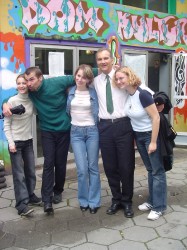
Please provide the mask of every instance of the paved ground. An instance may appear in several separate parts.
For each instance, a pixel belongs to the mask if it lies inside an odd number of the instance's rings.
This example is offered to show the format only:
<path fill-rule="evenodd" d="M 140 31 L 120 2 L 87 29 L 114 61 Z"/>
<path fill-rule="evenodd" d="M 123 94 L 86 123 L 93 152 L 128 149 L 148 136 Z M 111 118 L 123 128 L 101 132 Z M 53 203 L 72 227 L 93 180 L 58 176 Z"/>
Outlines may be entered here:
<path fill-rule="evenodd" d="M 0 249 L 22 250 L 27 249 L 65 250 L 69 249 L 74 250 L 162 250 L 182 250 L 187 249 L 187 177 L 186 169 L 187 167 L 187 148 L 175 148 L 175 158 L 173 170 L 167 173 L 168 189 L 168 208 L 163 217 L 156 221 L 148 221 L 147 218 L 148 213 L 143 213 L 137 210 L 137 206 L 146 200 L 147 192 L 147 175 L 142 163 L 138 156 L 136 159 L 136 166 L 133 205 L 135 216 L 131 220 L 124 217 L 123 211 L 119 211 L 116 215 L 106 215 L 105 211 L 110 204 L 111 196 L 107 181 L 101 165 L 102 197 L 102 205 L 97 214 L 92 215 L 88 212 L 82 213 L 79 208 L 77 200 L 77 182 L 74 170 L 68 167 L 66 186 L 63 196 L 63 202 L 57 205 L 54 205 L 55 211 L 54 215 L 47 216 L 43 211 L 43 207 L 35 207 L 35 213 L 29 218 L 20 218 L 17 213 L 14 207 L 15 202 L 11 175 L 7 176 L 7 183 L 8 187 L 4 189 L 0 189 Z M 36 194 L 40 196 L 41 180 L 41 170 L 37 170 L 37 185 Z"/>

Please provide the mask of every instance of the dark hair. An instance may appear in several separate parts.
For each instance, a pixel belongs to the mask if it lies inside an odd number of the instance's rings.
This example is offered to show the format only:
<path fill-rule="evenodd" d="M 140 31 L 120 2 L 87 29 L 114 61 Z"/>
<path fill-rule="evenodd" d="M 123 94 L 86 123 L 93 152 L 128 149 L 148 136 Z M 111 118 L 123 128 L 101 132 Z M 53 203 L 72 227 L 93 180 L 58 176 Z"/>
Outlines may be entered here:
<path fill-rule="evenodd" d="M 28 75 L 30 75 L 33 71 L 38 79 L 40 77 L 43 76 L 42 71 L 37 67 L 30 67 L 26 69 L 25 74 Z"/>
<path fill-rule="evenodd" d="M 74 77 L 76 77 L 76 75 L 80 69 L 81 70 L 83 71 L 83 76 L 89 80 L 88 86 L 89 85 L 93 82 L 94 77 L 91 66 L 86 64 L 81 64 L 83 65 L 79 65 L 79 66 L 76 70 L 74 74 Z"/>

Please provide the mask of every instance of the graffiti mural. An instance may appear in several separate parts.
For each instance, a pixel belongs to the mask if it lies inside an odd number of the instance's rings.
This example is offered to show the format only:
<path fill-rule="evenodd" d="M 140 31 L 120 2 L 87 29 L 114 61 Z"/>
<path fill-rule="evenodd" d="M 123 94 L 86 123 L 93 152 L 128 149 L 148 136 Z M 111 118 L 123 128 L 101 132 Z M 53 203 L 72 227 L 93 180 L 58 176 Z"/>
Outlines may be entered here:
<path fill-rule="evenodd" d="M 4 34 L 0 32 L 0 36 L 1 38 L 0 43 L 0 47 L 4 49 L 2 51 L 1 49 L 0 68 L 0 79 L 1 79 L 0 83 L 1 101 L 12 95 L 16 92 L 15 87 L 16 89 L 16 85 L 15 80 L 18 73 L 24 72 L 25 68 L 24 63 L 24 39 L 22 35 L 16 35 L 13 33 L 8 33 Z M 10 165 L 9 155 L 8 153 L 6 140 L 4 134 L 5 133 L 0 133 L 0 145 L 2 145 L 0 148 L 0 159 L 4 159 L 4 163 L 6 167 Z M 3 121 L 1 118 L 0 123 L 0 130 L 3 131 Z"/>
<path fill-rule="evenodd" d="M 177 8 L 177 14 L 186 14 L 187 6 L 187 1 L 185 0 L 176 0 Z"/>
<path fill-rule="evenodd" d="M 88 8 L 86 2 L 81 1 L 77 4 L 72 1 L 60 1 L 52 0 L 45 4 L 38 1 L 29 1 L 26 3 L 20 0 L 23 15 L 22 19 L 22 23 L 26 28 L 29 34 L 33 33 L 37 30 L 40 25 L 46 24 L 49 30 L 53 30 L 57 32 L 66 33 L 74 33 L 85 34 L 90 28 L 98 36 L 102 36 L 102 30 L 107 29 L 109 25 L 102 16 L 102 9 L 97 8 L 93 7 L 94 8 Z"/>
<path fill-rule="evenodd" d="M 106 42 L 108 35 L 114 32 L 121 44 L 135 45 L 135 43 L 143 46 L 170 47 L 185 46 L 187 45 L 187 18 L 180 18 L 171 15 L 167 16 L 159 16 L 150 10 L 146 14 L 144 10 L 138 12 L 139 14 L 130 9 L 127 13 L 125 6 L 120 6 L 120 11 L 118 5 L 102 3 L 105 8 L 99 6 L 102 4 L 97 1 L 78 1 L 68 0 L 33 1 L 21 1 L 13 1 L 14 3 L 13 7 L 10 11 L 16 29 L 21 30 L 23 34 L 32 37 L 57 39 L 61 39 L 64 37 L 74 40 L 75 39 L 86 39 L 90 41 Z M 110 18 L 110 11 L 113 15 L 113 19 Z"/>
<path fill-rule="evenodd" d="M 187 18 L 179 19 L 173 16 L 169 16 L 164 18 L 160 18 L 155 15 L 152 19 L 147 15 L 144 16 L 134 15 L 120 11 L 117 11 L 119 25 L 118 26 L 118 34 L 121 39 L 126 42 L 130 40 L 137 40 L 143 43 L 150 43 L 156 41 L 161 45 L 174 46 L 178 45 L 179 43 L 187 45 Z"/>
<path fill-rule="evenodd" d="M 187 132 L 187 54 L 183 53 L 179 53 L 178 55 L 176 54 L 174 58 L 175 58 L 174 65 L 175 65 L 174 76 L 174 98 L 175 102 L 174 109 L 174 124 L 178 132 Z"/>
<path fill-rule="evenodd" d="M 116 38 L 118 37 L 112 36 L 108 39 L 108 46 L 110 49 L 111 50 L 114 61 L 114 64 L 118 64 L 122 63 L 120 61 L 120 55 L 119 48 L 120 48 L 118 39 Z"/>

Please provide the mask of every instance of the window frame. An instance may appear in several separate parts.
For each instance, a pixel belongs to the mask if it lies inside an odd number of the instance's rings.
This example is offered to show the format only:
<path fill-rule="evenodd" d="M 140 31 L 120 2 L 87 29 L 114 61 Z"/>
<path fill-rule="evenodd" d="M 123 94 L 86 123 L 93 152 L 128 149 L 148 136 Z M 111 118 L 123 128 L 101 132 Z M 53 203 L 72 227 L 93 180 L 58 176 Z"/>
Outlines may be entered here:
<path fill-rule="evenodd" d="M 170 14 L 174 14 L 175 16 L 176 12 L 176 0 L 172 1 L 174 0 L 168 0 L 168 8 L 167 13 Z M 148 6 L 149 0 L 145 0 L 145 9 L 148 10 L 149 10 Z M 126 2 L 124 0 L 120 0 L 119 3 L 123 5 L 126 5 L 122 2 Z"/>

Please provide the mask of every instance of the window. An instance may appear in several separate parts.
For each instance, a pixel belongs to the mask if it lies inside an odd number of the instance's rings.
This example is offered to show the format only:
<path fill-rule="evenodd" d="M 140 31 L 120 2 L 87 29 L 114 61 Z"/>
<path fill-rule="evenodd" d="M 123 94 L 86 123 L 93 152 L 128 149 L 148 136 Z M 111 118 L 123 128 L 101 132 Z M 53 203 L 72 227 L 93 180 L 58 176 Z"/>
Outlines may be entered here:
<path fill-rule="evenodd" d="M 102 0 L 104 1 L 100 0 L 103 2 L 106 2 L 119 4 L 122 2 L 119 0 Z"/>
<path fill-rule="evenodd" d="M 160 1 L 156 0 L 138 0 L 140 1 L 132 0 L 123 0 L 123 4 L 126 5 L 127 5 L 140 8 L 156 11 L 161 12 L 168 13 L 168 2 L 171 0 L 164 0 Z"/>
<path fill-rule="evenodd" d="M 146 1 L 144 0 L 138 0 L 140 1 L 134 0 L 123 0 L 123 4 L 125 5 L 141 8 L 146 9 Z"/>
<path fill-rule="evenodd" d="M 156 0 L 120 0 L 106 0 L 102 2 L 106 2 L 119 4 L 123 4 L 123 5 L 135 7 L 144 9 L 149 10 L 155 11 L 172 14 L 176 14 L 176 0 L 164 0 L 160 1 Z"/>
<path fill-rule="evenodd" d="M 64 52 L 64 64 L 65 62 L 64 69 L 64 74 L 68 75 L 72 75 L 73 73 L 73 50 L 71 49 L 65 48 L 67 49 L 59 48 L 60 49 L 52 48 L 43 48 L 39 47 L 38 49 L 36 46 L 35 53 L 35 65 L 39 67 L 42 71 L 44 75 L 48 75 L 49 73 L 49 66 L 48 64 L 49 52 Z"/>
<path fill-rule="evenodd" d="M 158 0 L 149 0 L 148 3 L 148 9 L 151 10 L 161 12 L 167 13 L 168 11 L 168 0 L 156 1 Z"/>

